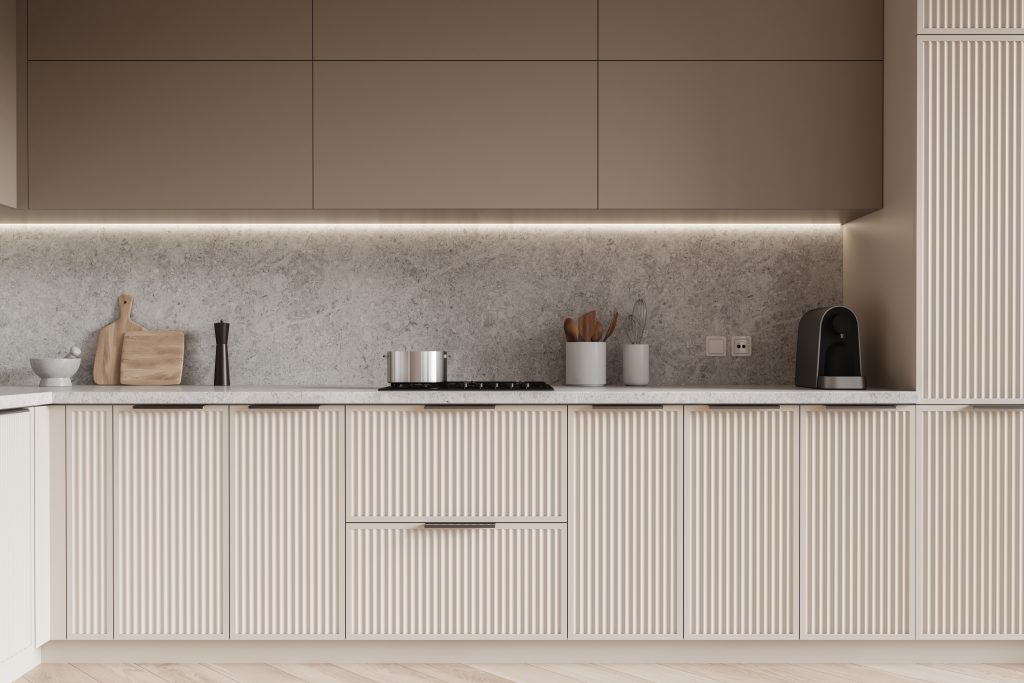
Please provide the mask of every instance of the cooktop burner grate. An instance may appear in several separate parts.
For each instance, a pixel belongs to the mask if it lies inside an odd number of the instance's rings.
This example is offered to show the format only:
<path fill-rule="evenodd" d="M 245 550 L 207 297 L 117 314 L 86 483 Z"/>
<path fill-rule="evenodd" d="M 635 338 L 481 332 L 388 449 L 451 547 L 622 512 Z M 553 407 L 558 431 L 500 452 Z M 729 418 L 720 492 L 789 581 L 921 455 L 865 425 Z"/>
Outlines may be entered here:
<path fill-rule="evenodd" d="M 445 390 L 466 391 L 553 391 L 553 386 L 541 381 L 449 381 L 438 383 L 395 383 L 379 389 L 383 391 L 441 391 Z"/>

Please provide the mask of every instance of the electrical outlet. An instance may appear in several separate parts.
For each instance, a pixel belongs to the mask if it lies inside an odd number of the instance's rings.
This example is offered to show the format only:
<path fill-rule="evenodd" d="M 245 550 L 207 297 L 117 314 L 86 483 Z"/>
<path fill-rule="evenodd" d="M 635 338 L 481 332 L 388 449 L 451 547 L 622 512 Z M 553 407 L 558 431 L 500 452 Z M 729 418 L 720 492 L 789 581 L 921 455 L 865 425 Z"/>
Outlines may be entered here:
<path fill-rule="evenodd" d="M 727 354 L 726 348 L 727 340 L 725 336 L 708 336 L 706 339 L 706 356 L 726 356 Z"/>
<path fill-rule="evenodd" d="M 751 336 L 733 336 L 731 339 L 731 352 L 732 356 L 750 356 L 752 351 L 751 346 Z"/>

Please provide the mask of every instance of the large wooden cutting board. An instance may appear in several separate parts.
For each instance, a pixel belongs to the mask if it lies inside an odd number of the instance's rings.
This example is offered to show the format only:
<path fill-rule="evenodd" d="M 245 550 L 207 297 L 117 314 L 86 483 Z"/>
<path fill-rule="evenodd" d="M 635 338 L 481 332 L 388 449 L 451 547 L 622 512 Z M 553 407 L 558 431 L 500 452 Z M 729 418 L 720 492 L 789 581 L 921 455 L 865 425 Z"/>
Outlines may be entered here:
<path fill-rule="evenodd" d="M 184 352 L 184 334 L 180 331 L 138 331 L 124 334 L 120 373 L 120 380 L 122 385 L 176 385 L 181 383 Z"/>
<path fill-rule="evenodd" d="M 144 327 L 131 320 L 131 314 L 133 299 L 129 294 L 122 294 L 118 299 L 119 315 L 118 319 L 102 328 L 99 333 L 93 371 L 93 380 L 96 385 L 115 385 L 120 383 L 120 371 L 123 336 L 126 332 L 139 331 L 145 331 Z"/>

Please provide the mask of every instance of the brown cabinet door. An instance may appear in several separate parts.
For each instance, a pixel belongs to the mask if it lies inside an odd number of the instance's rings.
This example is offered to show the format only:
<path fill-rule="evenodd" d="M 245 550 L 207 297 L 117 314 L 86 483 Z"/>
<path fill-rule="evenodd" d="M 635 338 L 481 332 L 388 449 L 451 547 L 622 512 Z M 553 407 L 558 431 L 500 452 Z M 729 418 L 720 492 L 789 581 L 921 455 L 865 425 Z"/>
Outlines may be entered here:
<path fill-rule="evenodd" d="M 29 0 L 29 59 L 309 59 L 311 55 L 311 0 Z"/>
<path fill-rule="evenodd" d="M 314 0 L 315 58 L 368 60 L 399 59 L 443 59 L 466 60 L 499 59 L 597 59 L 597 0 Z"/>
<path fill-rule="evenodd" d="M 878 62 L 637 62 L 602 62 L 600 68 L 600 209 L 876 209 L 882 205 L 882 63 Z"/>
<path fill-rule="evenodd" d="M 17 3 L 12 0 L 3 0 L 0 4 L 0 205 L 16 207 L 18 196 L 18 29 Z"/>
<path fill-rule="evenodd" d="M 389 209 L 394 208 L 596 208 L 596 62 L 407 62 L 315 62 L 315 208 Z"/>
<path fill-rule="evenodd" d="M 850 59 L 879 60 L 883 58 L 883 0 L 600 0 L 600 58 L 617 60 L 640 59 L 673 60 L 700 59 L 722 60 L 729 59 L 816 59 L 837 60 Z"/>
<path fill-rule="evenodd" d="M 209 62 L 31 62 L 29 69 L 29 205 L 33 208 L 155 209 L 172 208 L 310 208 L 312 195 L 311 62 Z"/>

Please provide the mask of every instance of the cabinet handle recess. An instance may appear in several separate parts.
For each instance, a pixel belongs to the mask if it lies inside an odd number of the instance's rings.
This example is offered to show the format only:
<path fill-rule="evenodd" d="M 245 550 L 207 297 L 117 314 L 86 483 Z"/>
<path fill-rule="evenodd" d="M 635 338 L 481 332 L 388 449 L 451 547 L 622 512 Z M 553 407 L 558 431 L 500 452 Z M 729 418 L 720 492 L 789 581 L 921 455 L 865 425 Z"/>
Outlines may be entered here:
<path fill-rule="evenodd" d="M 664 404 L 595 404 L 590 407 L 595 410 L 660 410 L 664 409 Z"/>
<path fill-rule="evenodd" d="M 0 410 L 0 415 L 5 415 L 29 412 L 29 408 L 14 408 L 8 409 Z"/>
<path fill-rule="evenodd" d="M 899 406 L 896 404 L 881 404 L 859 403 L 853 403 L 849 404 L 828 404 L 823 407 L 827 410 L 832 410 L 856 408 L 861 409 L 895 409 Z"/>
<path fill-rule="evenodd" d="M 474 409 L 479 410 L 492 410 L 496 409 L 496 405 L 492 404 L 427 404 L 422 407 L 426 410 L 470 410 Z"/>
<path fill-rule="evenodd" d="M 714 405 L 708 405 L 708 409 L 715 410 L 751 409 L 777 410 L 781 409 L 781 405 L 777 404 L 712 404 Z"/>
<path fill-rule="evenodd" d="M 318 410 L 321 405 L 301 404 L 257 404 L 248 406 L 248 410 L 301 410 L 305 409 L 314 410 Z"/>
<path fill-rule="evenodd" d="M 132 410 L 201 410 L 205 408 L 205 404 L 141 404 L 132 406 Z"/>
<path fill-rule="evenodd" d="M 968 407 L 972 410 L 978 411 L 991 410 L 1024 410 L 1024 404 L 975 404 Z"/>
<path fill-rule="evenodd" d="M 496 529 L 496 522 L 427 522 L 422 526 L 426 529 Z"/>

